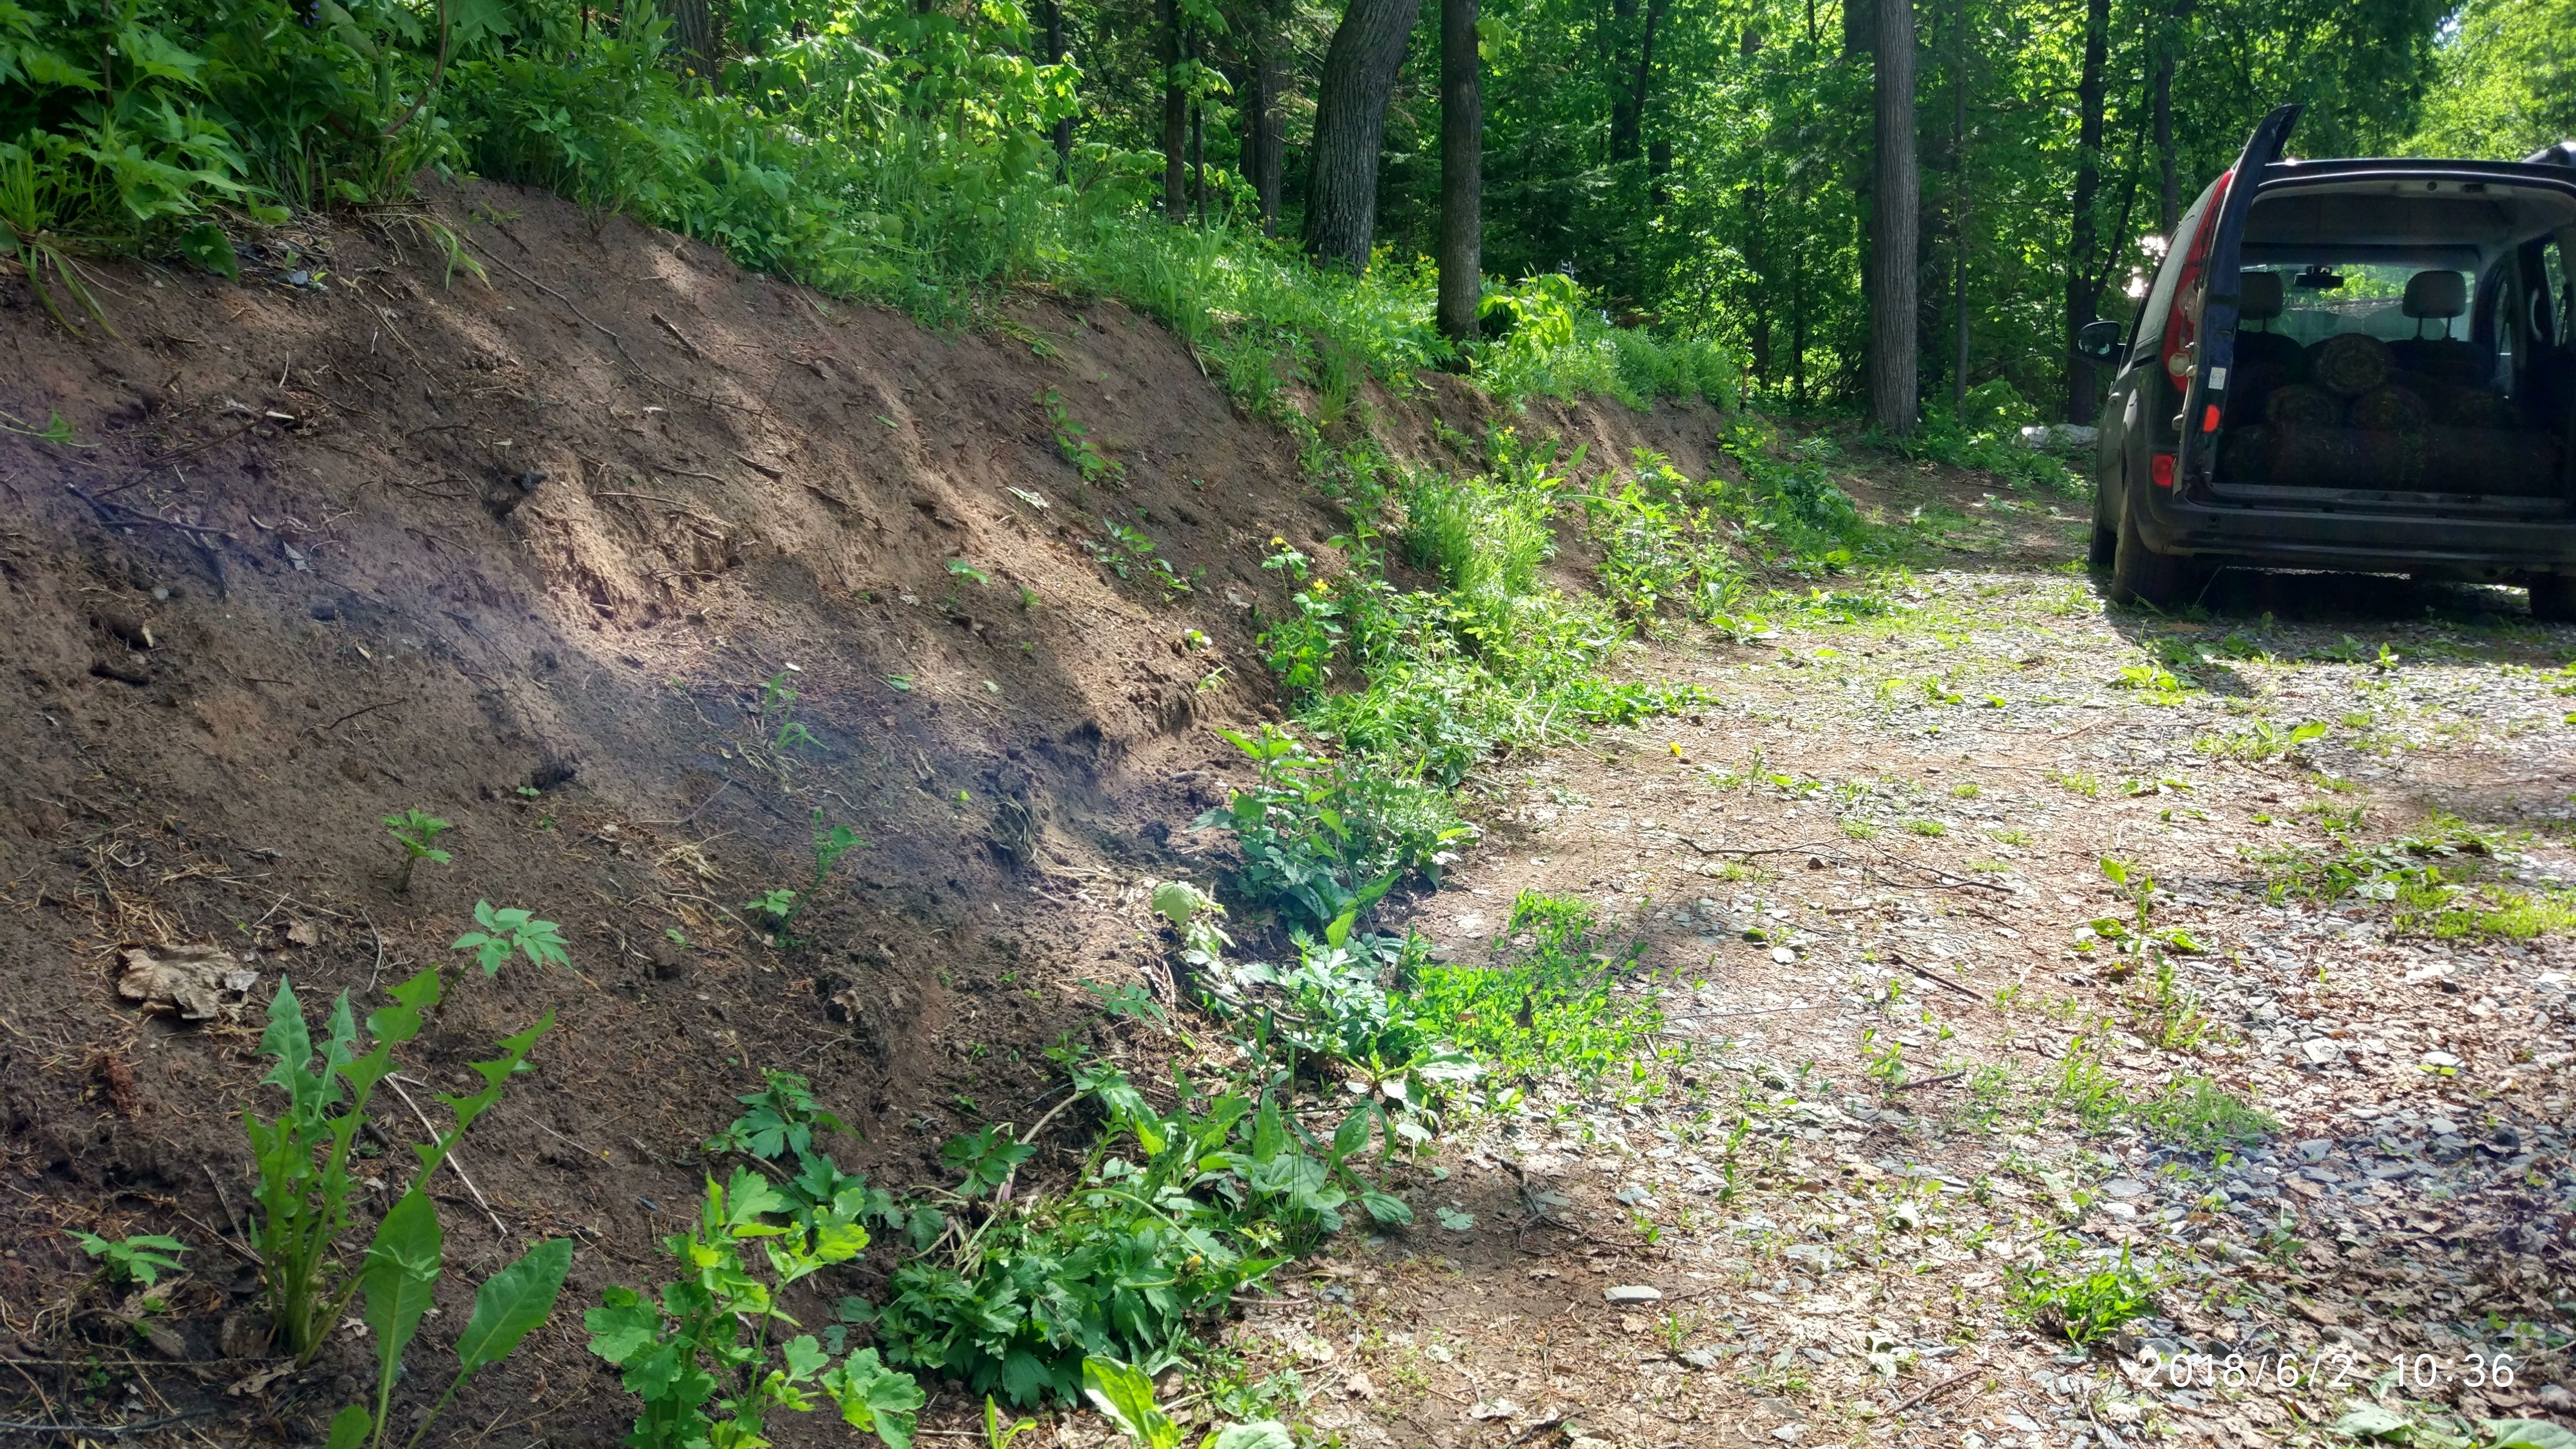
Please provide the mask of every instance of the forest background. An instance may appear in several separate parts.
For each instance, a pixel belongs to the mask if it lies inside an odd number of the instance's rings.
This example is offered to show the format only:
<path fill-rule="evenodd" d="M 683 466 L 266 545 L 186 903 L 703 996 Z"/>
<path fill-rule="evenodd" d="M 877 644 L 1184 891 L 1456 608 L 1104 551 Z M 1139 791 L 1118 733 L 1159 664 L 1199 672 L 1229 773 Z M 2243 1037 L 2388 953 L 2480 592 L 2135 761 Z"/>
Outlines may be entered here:
<path fill-rule="evenodd" d="M 399 209 L 423 166 L 539 184 L 718 243 L 746 264 L 953 323 L 1027 281 L 1122 297 L 1174 324 L 1255 405 L 1285 377 L 1470 370 L 1497 392 L 1744 395 L 1776 411 L 1850 410 L 1866 395 L 1873 196 L 1907 186 L 1918 221 L 1881 245 L 1912 260 L 1913 390 L 1933 418 L 2087 417 L 2095 388 L 2067 341 L 2093 315 L 2124 315 L 2175 216 L 2274 104 L 2305 102 L 2297 152 L 2514 156 L 2576 132 L 2576 0 L 2039 0 L 1921 0 L 1895 13 L 1850 0 L 1059 0 L 675 0 L 667 13 L 641 0 L 0 0 L 0 240 L 69 326 L 102 321 L 78 271 L 81 256 L 136 251 L 235 269 L 234 242 L 301 209 Z M 1912 59 L 1892 116 L 1872 114 L 1890 45 Z M 1444 213 L 1451 311 L 1437 306 Z"/>

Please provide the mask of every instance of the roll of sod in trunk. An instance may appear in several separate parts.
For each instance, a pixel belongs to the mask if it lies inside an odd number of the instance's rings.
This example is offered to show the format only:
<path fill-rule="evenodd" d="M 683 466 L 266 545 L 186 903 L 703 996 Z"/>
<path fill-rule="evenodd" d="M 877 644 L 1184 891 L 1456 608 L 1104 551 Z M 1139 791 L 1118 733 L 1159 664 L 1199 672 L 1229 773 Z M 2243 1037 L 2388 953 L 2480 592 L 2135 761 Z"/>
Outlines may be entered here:
<path fill-rule="evenodd" d="M 2420 433 L 2432 422 L 2432 409 L 2416 389 L 2398 383 L 2387 383 L 2354 397 L 2347 418 L 2353 427 L 2373 432 Z"/>
<path fill-rule="evenodd" d="M 2438 421 L 2451 427 L 2480 430 L 2515 430 L 2523 424 L 2520 413 L 2511 400 L 2493 392 L 2470 389 L 2457 389 L 2444 399 L 2436 411 Z"/>
<path fill-rule="evenodd" d="M 2288 384 L 2272 392 L 2266 401 L 2265 420 L 2277 428 L 2331 426 L 2341 421 L 2344 407 L 2334 395 L 2317 386 L 2306 384 Z"/>
<path fill-rule="evenodd" d="M 2428 459 L 2424 487 L 2431 491 L 2519 497 L 2549 497 L 2562 490 L 2559 439 L 2545 432 L 2506 428 L 2468 429 L 2435 425 L 2425 436 Z"/>
<path fill-rule="evenodd" d="M 2278 428 L 2269 482 L 2277 487 L 2350 488 L 2380 491 L 2414 489 L 2426 470 L 2426 448 L 2421 434 L 2367 431 L 2348 427 L 2292 425 Z"/>
<path fill-rule="evenodd" d="M 2350 398 L 2385 384 L 2396 368 L 2387 344 L 2366 334 L 2346 333 L 2328 338 L 2313 351 L 2313 381 L 2335 394 Z"/>
<path fill-rule="evenodd" d="M 2276 436 L 2272 428 L 2262 423 L 2229 428 L 2220 442 L 2219 475 L 2220 482 L 2253 485 L 2263 484 L 2270 479 Z"/>

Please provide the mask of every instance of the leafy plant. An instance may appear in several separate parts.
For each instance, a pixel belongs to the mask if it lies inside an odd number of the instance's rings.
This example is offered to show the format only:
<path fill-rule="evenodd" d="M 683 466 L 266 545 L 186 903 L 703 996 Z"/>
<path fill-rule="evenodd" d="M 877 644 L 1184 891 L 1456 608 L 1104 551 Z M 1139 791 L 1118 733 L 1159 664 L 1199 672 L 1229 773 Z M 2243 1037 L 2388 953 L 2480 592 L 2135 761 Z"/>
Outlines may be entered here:
<path fill-rule="evenodd" d="M 2116 1264 L 2107 1264 L 2088 1274 L 2059 1276 L 2046 1266 L 2011 1268 L 2007 1275 L 2007 1288 L 2017 1314 L 2034 1327 L 2082 1347 L 2109 1336 L 2124 1323 L 2152 1312 L 2160 1285 L 2154 1276 L 2132 1265 L 2125 1247 Z"/>
<path fill-rule="evenodd" d="M 361 1274 L 362 1316 L 373 1335 L 380 1362 L 373 1412 L 364 1405 L 346 1405 L 333 1419 L 326 1449 L 354 1449 L 363 1442 L 380 1448 L 385 1443 L 392 1389 L 401 1369 L 401 1358 L 429 1307 L 442 1267 L 442 1238 L 432 1201 L 416 1186 L 387 1213 Z M 451 1399 L 473 1374 L 505 1357 L 550 1316 L 570 1266 L 573 1245 L 569 1239 L 551 1239 L 531 1249 L 477 1287 L 473 1311 L 457 1343 L 458 1371 L 403 1444 L 416 1447 Z"/>
<path fill-rule="evenodd" d="M 392 990 L 393 1004 L 368 1016 L 362 1037 L 345 992 L 337 999 L 318 1053 L 289 980 L 281 979 L 260 1049 L 276 1063 L 263 1082 L 288 1096 L 283 1113 L 269 1122 L 247 1109 L 243 1118 L 261 1181 L 250 1231 L 275 1329 L 285 1349 L 300 1360 L 310 1358 L 363 1280 L 340 1265 L 337 1243 L 352 1223 L 353 1186 L 349 1158 L 375 1086 L 393 1071 L 392 1050 L 415 1036 L 442 993 L 437 971 L 424 970 Z M 506 1082 L 553 1020 L 551 1013 L 534 1026 L 500 1043 L 500 1058 L 471 1064 L 485 1084 L 472 1096 L 439 1096 L 453 1114 L 454 1127 L 413 1148 L 419 1163 L 409 1191 L 427 1201 L 423 1186 L 475 1119 L 498 1101 Z M 367 1035 L 374 1044 L 361 1053 Z"/>
<path fill-rule="evenodd" d="M 818 746 L 820 742 L 806 725 L 794 717 L 800 693 L 788 684 L 789 671 L 782 670 L 762 680 L 755 716 L 757 726 L 774 755 L 783 756 L 794 746 Z M 786 764 L 780 759 L 772 767 L 783 770 Z"/>
<path fill-rule="evenodd" d="M 1440 871 L 1456 857 L 1451 847 L 1473 835 L 1436 792 L 1317 756 L 1291 733 L 1266 723 L 1253 737 L 1222 729 L 1218 733 L 1255 762 L 1259 773 L 1252 788 L 1231 793 L 1226 807 L 1205 812 L 1193 822 L 1192 829 L 1225 828 L 1234 834 L 1242 860 L 1233 885 L 1251 904 L 1278 911 L 1292 924 L 1320 930 L 1347 912 L 1367 910 L 1406 873 L 1419 871 L 1436 885 Z"/>
<path fill-rule="evenodd" d="M 172 1236 L 157 1234 L 132 1235 L 113 1240 L 79 1230 L 66 1230 L 90 1257 L 100 1261 L 102 1273 L 113 1283 L 136 1282 L 148 1289 L 156 1285 L 161 1271 L 185 1271 L 179 1256 L 187 1251 L 187 1246 Z"/>
<path fill-rule="evenodd" d="M 1108 1357 L 1087 1357 L 1082 1366 L 1083 1395 L 1139 1449 L 1180 1449 L 1183 1431 L 1155 1402 L 1151 1378 L 1138 1369 Z M 1292 1449 L 1295 1441 L 1284 1424 L 1268 1420 L 1213 1428 L 1201 1439 L 1198 1449 Z"/>
<path fill-rule="evenodd" d="M 385 817 L 384 823 L 405 853 L 398 889 L 408 892 L 414 868 L 424 859 L 439 865 L 450 864 L 450 853 L 433 845 L 437 838 L 452 828 L 449 821 L 410 808 L 399 815 Z"/>
<path fill-rule="evenodd" d="M 798 944 L 788 932 L 795 919 L 807 908 L 840 860 L 852 850 L 872 846 L 844 824 L 824 829 L 821 809 L 812 811 L 814 834 L 812 838 L 813 871 L 806 885 L 800 889 L 774 888 L 743 904 L 743 912 L 759 919 L 774 933 L 781 948 Z"/>
<path fill-rule="evenodd" d="M 1073 465 L 1085 483 L 1113 483 L 1123 478 L 1123 466 L 1103 455 L 1089 439 L 1087 428 L 1073 417 L 1061 393 L 1052 387 L 1037 393 L 1037 399 L 1044 411 L 1055 442 L 1064 460 Z"/>
<path fill-rule="evenodd" d="M 870 1240 L 859 1219 L 867 1204 L 864 1186 L 845 1182 L 827 1202 L 797 1206 L 759 1171 L 743 1166 L 722 1184 L 710 1176 L 696 1224 L 662 1245 L 684 1272 L 653 1297 L 622 1286 L 604 1289 L 602 1306 L 584 1314 L 592 1352 L 622 1370 L 622 1382 L 644 1405 L 627 1442 L 636 1449 L 683 1449 L 699 1445 L 760 1446 L 770 1414 L 814 1410 L 818 1394 L 838 1407 L 845 1422 L 895 1449 L 908 1449 L 923 1395 L 911 1376 L 885 1368 L 874 1348 L 855 1349 L 834 1363 L 835 1350 L 810 1333 L 772 1343 L 774 1329 L 799 1325 L 780 1308 L 780 1296 L 826 1267 L 855 1260 Z M 757 1261 L 745 1255 L 755 1243 L 762 1250 Z"/>
<path fill-rule="evenodd" d="M 535 918 L 530 910 L 515 908 L 493 908 L 488 901 L 477 900 L 474 915 L 478 928 L 459 937 L 450 948 L 457 952 L 473 951 L 476 963 L 488 977 L 496 976 L 503 965 L 515 955 L 525 955 L 535 966 L 569 966 L 568 947 L 556 923 Z"/>

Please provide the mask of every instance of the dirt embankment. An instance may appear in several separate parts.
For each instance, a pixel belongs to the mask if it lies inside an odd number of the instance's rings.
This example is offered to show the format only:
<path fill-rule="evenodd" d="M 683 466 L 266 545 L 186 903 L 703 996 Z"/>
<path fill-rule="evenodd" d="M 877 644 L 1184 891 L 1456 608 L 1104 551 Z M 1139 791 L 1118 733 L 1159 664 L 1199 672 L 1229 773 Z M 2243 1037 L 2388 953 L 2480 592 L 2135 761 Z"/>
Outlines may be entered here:
<path fill-rule="evenodd" d="M 98 273 L 115 337 L 67 338 L 18 282 L 0 289 L 0 410 L 71 421 L 78 446 L 1 437 L 0 903 L 0 1348 L 29 1403 L 66 1417 L 205 1400 L 267 1437 L 298 1440 L 339 1402 L 360 1343 L 333 1349 L 312 1376 L 221 1399 L 257 1368 L 249 1266 L 220 1244 L 250 1185 L 238 1114 L 268 1064 L 255 1051 L 264 1005 L 287 976 L 311 1008 L 344 989 L 360 1001 L 448 953 L 480 898 L 562 922 L 572 968 L 463 975 L 406 1069 L 451 1091 L 496 1038 L 555 1011 L 539 1061 L 461 1152 L 492 1210 L 452 1203 L 450 1297 L 543 1234 L 583 1243 L 564 1309 L 508 1372 L 483 1375 L 447 1422 L 509 1426 L 500 1440 L 612 1441 L 631 1407 L 582 1351 L 578 1312 L 607 1281 L 643 1282 L 697 1189 L 695 1148 L 772 1067 L 801 1071 L 866 1140 L 852 1155 L 891 1184 L 928 1179 L 937 1143 L 966 1124 L 1015 1116 L 1047 1083 L 1037 1048 L 1094 1018 L 1082 981 L 1155 981 L 1136 882 L 1195 868 L 1174 832 L 1220 795 L 1227 760 L 1209 732 L 1270 711 L 1253 637 L 1274 534 L 1314 553 L 1336 529 L 1277 427 L 1239 416 L 1170 334 L 1112 304 L 1023 297 L 987 328 L 953 337 L 742 273 L 706 248 L 533 194 L 476 186 L 435 196 L 490 278 L 475 281 L 408 222 L 270 240 L 238 285 L 135 266 Z M 87 1261 L 57 1228 L 176 1233 L 196 1249 L 153 1350 L 88 1310 Z M 123 950 L 215 946 L 259 976 L 194 1022 L 119 997 Z M 1707 413 L 1540 408 L 1519 422 L 1616 456 L 1645 443 L 1706 469 L 1716 430 Z M 778 950 L 749 927 L 743 901 L 807 881 L 815 814 L 865 837 Z M 1476 432 L 1479 400 L 1437 378 L 1407 401 L 1380 397 L 1381 433 L 1428 456 L 1430 415 Z M 448 819 L 450 863 L 403 869 L 382 817 L 414 809 Z M 1118 473 L 1086 483 L 1059 442 L 1069 425 Z"/>

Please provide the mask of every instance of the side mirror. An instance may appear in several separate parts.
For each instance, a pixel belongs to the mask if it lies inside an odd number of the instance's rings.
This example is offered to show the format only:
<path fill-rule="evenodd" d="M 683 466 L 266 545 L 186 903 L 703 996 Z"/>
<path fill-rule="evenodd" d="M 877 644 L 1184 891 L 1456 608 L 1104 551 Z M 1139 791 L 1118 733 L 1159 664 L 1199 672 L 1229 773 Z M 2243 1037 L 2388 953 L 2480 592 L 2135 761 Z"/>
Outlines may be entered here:
<path fill-rule="evenodd" d="M 2075 343 L 2075 351 L 2081 356 L 2096 362 L 2108 362 L 2119 352 L 2124 329 L 2123 324 L 2113 320 L 2103 319 L 2088 323 L 2080 330 Z"/>

